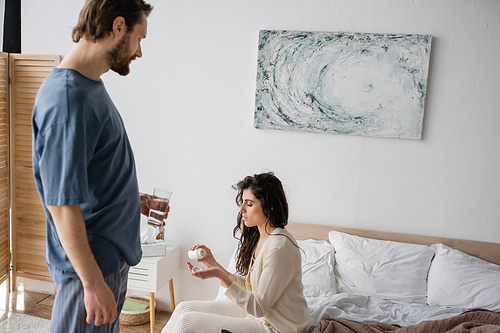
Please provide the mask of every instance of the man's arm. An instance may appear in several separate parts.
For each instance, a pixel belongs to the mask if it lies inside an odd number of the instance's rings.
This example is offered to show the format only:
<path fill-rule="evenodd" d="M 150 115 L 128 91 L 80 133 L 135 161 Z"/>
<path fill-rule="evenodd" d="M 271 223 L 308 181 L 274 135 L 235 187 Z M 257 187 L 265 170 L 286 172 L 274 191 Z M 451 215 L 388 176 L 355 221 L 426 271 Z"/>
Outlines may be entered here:
<path fill-rule="evenodd" d="M 91 324 L 95 316 L 94 325 L 99 326 L 102 324 L 111 323 L 115 321 L 117 317 L 117 310 L 114 295 L 104 280 L 102 273 L 98 265 L 90 248 L 87 236 L 85 223 L 79 205 L 71 206 L 46 206 L 53 219 L 60 242 L 82 283 L 84 290 L 84 301 L 87 314 L 86 322 Z"/>

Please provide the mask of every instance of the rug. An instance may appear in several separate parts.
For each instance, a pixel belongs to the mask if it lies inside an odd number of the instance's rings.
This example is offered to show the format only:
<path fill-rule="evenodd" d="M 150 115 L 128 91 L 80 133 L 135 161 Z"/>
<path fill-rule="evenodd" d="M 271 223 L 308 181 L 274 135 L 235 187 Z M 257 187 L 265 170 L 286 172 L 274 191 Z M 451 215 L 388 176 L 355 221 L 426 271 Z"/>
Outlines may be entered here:
<path fill-rule="evenodd" d="M 5 333 L 49 333 L 50 329 L 50 320 L 23 314 L 17 314 L 15 313 L 0 323 L 0 332 Z"/>

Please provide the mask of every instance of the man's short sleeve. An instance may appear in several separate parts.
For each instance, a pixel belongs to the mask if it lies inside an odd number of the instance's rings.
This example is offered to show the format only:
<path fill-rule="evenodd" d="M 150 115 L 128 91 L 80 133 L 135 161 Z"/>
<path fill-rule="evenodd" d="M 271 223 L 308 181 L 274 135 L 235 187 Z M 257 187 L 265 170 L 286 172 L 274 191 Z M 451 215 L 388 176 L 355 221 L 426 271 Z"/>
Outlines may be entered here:
<path fill-rule="evenodd" d="M 86 135 L 84 127 L 78 124 L 69 122 L 65 122 L 48 127 L 43 133 L 41 132 L 36 139 L 35 144 L 36 154 L 38 154 L 38 165 L 40 172 L 40 178 L 43 185 L 43 192 L 46 205 L 62 206 L 86 203 L 88 200 L 87 165 L 88 147 L 86 143 Z"/>

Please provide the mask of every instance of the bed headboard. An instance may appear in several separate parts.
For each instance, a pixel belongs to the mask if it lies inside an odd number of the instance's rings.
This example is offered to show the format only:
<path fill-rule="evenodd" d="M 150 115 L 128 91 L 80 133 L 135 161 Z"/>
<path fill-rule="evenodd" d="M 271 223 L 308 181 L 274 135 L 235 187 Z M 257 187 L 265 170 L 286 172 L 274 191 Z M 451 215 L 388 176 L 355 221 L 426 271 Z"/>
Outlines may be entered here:
<path fill-rule="evenodd" d="M 330 226 L 310 224 L 293 222 L 289 222 L 286 228 L 298 240 L 312 239 L 323 240 L 328 240 L 328 232 L 333 230 L 359 236 L 361 237 L 407 243 L 427 245 L 441 243 L 471 255 L 495 264 L 500 266 L 500 243 L 496 243 L 436 237 L 387 232 L 349 228 Z"/>

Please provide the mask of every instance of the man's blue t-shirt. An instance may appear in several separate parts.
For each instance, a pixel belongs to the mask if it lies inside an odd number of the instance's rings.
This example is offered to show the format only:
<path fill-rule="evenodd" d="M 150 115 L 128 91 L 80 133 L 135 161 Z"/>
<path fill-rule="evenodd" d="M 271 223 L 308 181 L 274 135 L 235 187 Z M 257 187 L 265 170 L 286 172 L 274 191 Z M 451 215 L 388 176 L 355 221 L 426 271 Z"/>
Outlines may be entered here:
<path fill-rule="evenodd" d="M 119 268 L 121 256 L 130 265 L 135 265 L 140 261 L 142 254 L 140 243 L 140 200 L 133 153 L 120 115 L 108 94 L 102 81 L 94 81 L 71 69 L 54 68 L 44 81 L 40 88 L 36 98 L 32 118 L 33 140 L 33 169 L 35 181 L 46 215 L 47 253 L 47 262 L 52 280 L 58 283 L 64 283 L 77 275 L 60 243 L 52 218 L 46 206 L 51 205 L 56 206 L 79 205 L 86 225 L 89 244 L 103 275 L 107 276 Z"/>

